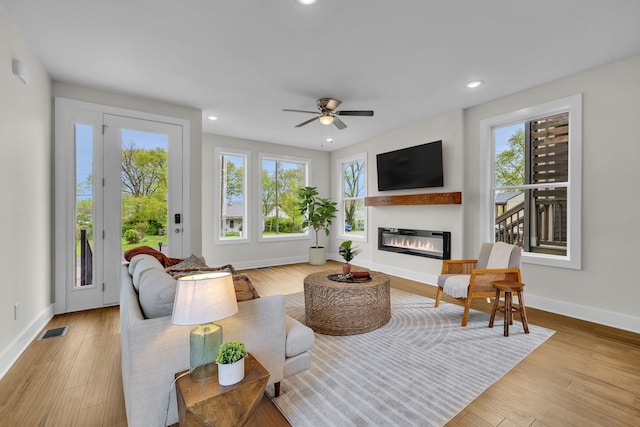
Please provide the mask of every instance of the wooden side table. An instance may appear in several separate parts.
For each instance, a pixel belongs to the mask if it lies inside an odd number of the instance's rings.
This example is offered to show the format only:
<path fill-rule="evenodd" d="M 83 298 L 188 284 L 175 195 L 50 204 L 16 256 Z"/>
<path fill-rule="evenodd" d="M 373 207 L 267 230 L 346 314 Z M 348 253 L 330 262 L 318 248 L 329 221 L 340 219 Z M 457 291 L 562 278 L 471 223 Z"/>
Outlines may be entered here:
<path fill-rule="evenodd" d="M 504 336 L 509 336 L 509 325 L 513 323 L 512 311 L 519 311 L 523 326 L 524 331 L 527 335 L 529 331 L 523 296 L 523 292 L 524 284 L 519 282 L 511 281 L 495 281 L 492 285 L 496 290 L 495 300 L 489 323 L 489 327 L 492 328 L 494 323 L 496 311 L 498 310 L 501 292 L 504 292 Z M 518 298 L 518 308 L 517 310 L 512 307 L 512 294 L 516 291 Z"/>
<path fill-rule="evenodd" d="M 249 353 L 245 359 L 245 376 L 243 380 L 236 384 L 228 386 L 220 386 L 217 373 L 212 378 L 202 381 L 192 380 L 189 375 L 183 376 L 176 381 L 176 393 L 178 406 L 179 424 L 182 427 L 204 426 L 229 427 L 244 425 L 255 408 L 262 398 L 270 373 Z M 177 378 L 184 372 L 176 373 Z"/>

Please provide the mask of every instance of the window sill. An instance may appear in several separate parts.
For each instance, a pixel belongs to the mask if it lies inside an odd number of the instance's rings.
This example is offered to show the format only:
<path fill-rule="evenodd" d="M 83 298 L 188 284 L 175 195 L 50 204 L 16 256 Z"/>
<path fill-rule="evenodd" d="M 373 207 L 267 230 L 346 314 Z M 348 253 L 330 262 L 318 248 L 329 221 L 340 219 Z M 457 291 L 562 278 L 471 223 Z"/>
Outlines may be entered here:
<path fill-rule="evenodd" d="M 572 259 L 568 256 L 557 256 L 541 254 L 536 254 L 528 252 L 523 252 L 521 261 L 525 264 L 529 264 L 577 270 L 581 270 L 581 265 L 579 257 L 575 257 Z"/>

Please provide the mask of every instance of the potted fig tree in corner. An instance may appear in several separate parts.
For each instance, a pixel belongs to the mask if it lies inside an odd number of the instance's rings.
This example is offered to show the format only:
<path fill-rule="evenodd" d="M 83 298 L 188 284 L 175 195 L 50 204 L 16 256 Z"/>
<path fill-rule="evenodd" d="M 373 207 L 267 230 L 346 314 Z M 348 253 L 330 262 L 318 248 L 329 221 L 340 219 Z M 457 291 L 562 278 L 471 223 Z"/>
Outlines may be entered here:
<path fill-rule="evenodd" d="M 326 251 L 324 247 L 319 245 L 318 236 L 320 230 L 323 229 L 328 237 L 330 233 L 330 228 L 332 221 L 336 216 L 337 208 L 337 203 L 326 198 L 322 198 L 318 196 L 317 188 L 308 186 L 299 190 L 298 194 L 299 200 L 298 204 L 299 210 L 304 219 L 302 225 L 306 229 L 312 228 L 315 233 L 315 245 L 309 248 L 309 263 L 313 265 L 321 265 L 326 263 Z"/>

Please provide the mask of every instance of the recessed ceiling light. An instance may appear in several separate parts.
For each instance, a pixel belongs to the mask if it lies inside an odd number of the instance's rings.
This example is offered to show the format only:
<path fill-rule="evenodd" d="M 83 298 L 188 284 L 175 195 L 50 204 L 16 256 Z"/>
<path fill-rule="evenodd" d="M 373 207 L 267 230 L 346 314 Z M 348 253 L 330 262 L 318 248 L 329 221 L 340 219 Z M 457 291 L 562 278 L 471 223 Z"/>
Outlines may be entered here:
<path fill-rule="evenodd" d="M 326 137 L 326 142 L 330 142 L 329 143 L 333 142 L 333 138 L 329 137 L 327 139 Z"/>
<path fill-rule="evenodd" d="M 212 115 L 208 116 L 208 118 L 209 120 L 214 121 L 218 120 L 218 117 L 213 115 Z"/>
<path fill-rule="evenodd" d="M 475 80 L 477 81 L 472 81 L 466 84 L 468 85 L 465 85 L 469 88 L 475 88 L 483 84 L 483 81 L 479 80 Z"/>
<path fill-rule="evenodd" d="M 317 0 L 295 0 L 299 3 L 303 5 L 310 5 L 314 4 Z"/>

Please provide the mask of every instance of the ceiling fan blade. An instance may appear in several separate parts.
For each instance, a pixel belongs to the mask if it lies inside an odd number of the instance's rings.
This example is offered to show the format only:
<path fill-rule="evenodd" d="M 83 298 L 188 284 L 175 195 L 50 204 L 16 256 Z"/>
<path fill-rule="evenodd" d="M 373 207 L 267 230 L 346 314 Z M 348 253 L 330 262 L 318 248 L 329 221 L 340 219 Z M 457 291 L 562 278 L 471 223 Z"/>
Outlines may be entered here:
<path fill-rule="evenodd" d="M 298 112 L 303 113 L 320 114 L 316 111 L 298 110 L 296 110 L 298 109 L 284 109 L 281 111 L 288 112 Z"/>
<path fill-rule="evenodd" d="M 330 98 L 320 98 L 322 99 L 318 99 L 316 103 L 319 109 L 328 111 L 332 111 L 336 109 L 341 103 L 341 101 L 336 99 Z"/>
<path fill-rule="evenodd" d="M 301 127 L 314 121 L 318 119 L 320 117 L 318 116 L 303 122 L 295 126 L 297 129 L 297 127 Z"/>
<path fill-rule="evenodd" d="M 333 116 L 333 124 L 340 130 L 342 130 L 346 128 L 347 127 L 345 123 L 340 119 L 336 116 Z"/>
<path fill-rule="evenodd" d="M 374 115 L 374 111 L 370 110 L 341 110 L 343 111 L 336 112 L 336 114 L 344 116 L 372 116 Z"/>

